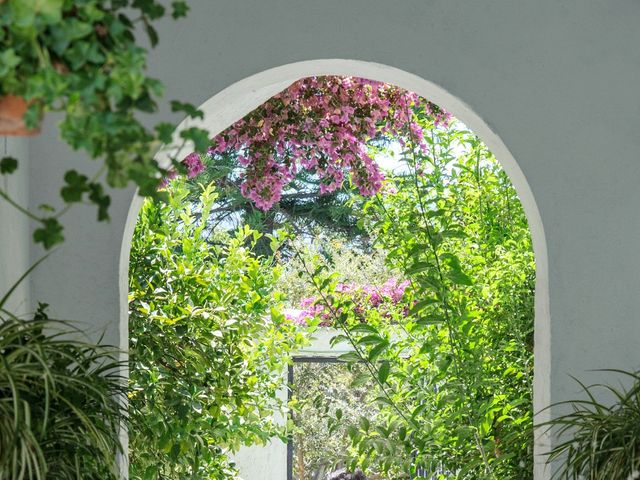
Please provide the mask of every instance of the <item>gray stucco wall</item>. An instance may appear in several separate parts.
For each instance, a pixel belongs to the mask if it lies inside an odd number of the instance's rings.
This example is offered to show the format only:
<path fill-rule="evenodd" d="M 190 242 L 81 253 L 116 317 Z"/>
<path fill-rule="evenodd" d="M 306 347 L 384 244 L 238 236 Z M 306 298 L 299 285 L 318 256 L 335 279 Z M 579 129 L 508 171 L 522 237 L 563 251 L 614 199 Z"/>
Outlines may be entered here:
<path fill-rule="evenodd" d="M 633 0 L 514 0 L 406 0 L 395 2 L 379 0 L 239 0 L 227 1 L 193 0 L 188 21 L 166 22 L 160 29 L 161 44 L 151 57 L 151 71 L 167 85 L 167 99 L 176 98 L 200 105 L 218 92 L 250 75 L 293 62 L 329 58 L 352 59 L 391 66 L 433 82 L 460 102 L 443 105 L 462 117 L 467 109 L 483 120 L 511 152 L 530 187 L 544 227 L 548 259 L 537 258 L 548 267 L 548 306 L 550 354 L 543 360 L 549 364 L 542 382 L 550 386 L 550 400 L 557 401 L 575 395 L 575 386 L 567 379 L 570 373 L 589 380 L 598 377 L 589 368 L 638 368 L 640 257 L 637 245 L 640 232 L 640 158 L 640 93 L 640 2 Z M 96 224 L 93 210 L 79 206 L 65 218 L 67 243 L 32 276 L 32 299 L 49 302 L 57 316 L 79 320 L 98 329 L 107 328 L 106 340 L 117 344 L 124 336 L 119 323 L 122 314 L 121 251 L 132 225 L 127 222 L 134 191 L 114 191 L 111 223 Z M 31 206 L 56 199 L 64 170 L 79 164 L 87 174 L 91 169 L 57 140 L 54 117 L 47 117 L 43 134 L 29 141 Z M 21 231 L 15 240 L 7 230 L 0 231 L 3 278 L 22 266 L 24 258 L 12 255 L 9 249 L 29 243 L 20 221 L 0 209 L 0 217 Z M 249 91 L 217 102 L 209 118 L 218 128 L 240 116 L 256 100 Z M 153 120 L 181 121 L 164 109 Z M 38 258 L 38 248 L 33 248 L 30 259 Z"/>

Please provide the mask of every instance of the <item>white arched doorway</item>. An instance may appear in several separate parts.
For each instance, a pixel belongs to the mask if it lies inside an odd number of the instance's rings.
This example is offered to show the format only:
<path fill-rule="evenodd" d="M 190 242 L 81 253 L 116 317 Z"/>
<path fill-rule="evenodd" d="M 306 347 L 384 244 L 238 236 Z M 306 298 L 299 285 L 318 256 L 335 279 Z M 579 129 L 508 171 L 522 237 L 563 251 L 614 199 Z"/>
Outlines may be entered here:
<path fill-rule="evenodd" d="M 548 265 L 546 242 L 541 217 L 531 189 L 521 169 L 507 147 L 485 122 L 466 104 L 436 84 L 403 70 L 379 64 L 354 60 L 324 59 L 293 63 L 263 71 L 231 85 L 202 104 L 200 108 L 204 113 L 204 119 L 187 119 L 181 122 L 174 133 L 174 144 L 161 147 L 156 157 L 161 165 L 168 165 L 170 157 L 184 157 L 194 149 L 188 144 L 181 147 L 180 131 L 195 126 L 209 130 L 211 138 L 216 135 L 268 99 L 299 79 L 310 76 L 333 75 L 362 77 L 395 85 L 418 94 L 441 106 L 461 120 L 483 140 L 501 164 L 517 191 L 527 216 L 533 242 L 536 264 L 534 379 L 534 412 L 540 412 L 550 404 L 550 331 Z M 128 349 L 128 268 L 131 240 L 143 199 L 137 195 L 132 201 L 125 227 L 119 265 L 120 313 L 120 348 Z M 549 443 L 547 436 L 537 434 L 534 452 L 537 458 L 534 478 L 542 480 L 545 470 L 544 459 L 539 456 L 547 450 Z M 546 410 L 535 417 L 539 423 L 545 421 L 550 411 Z"/>

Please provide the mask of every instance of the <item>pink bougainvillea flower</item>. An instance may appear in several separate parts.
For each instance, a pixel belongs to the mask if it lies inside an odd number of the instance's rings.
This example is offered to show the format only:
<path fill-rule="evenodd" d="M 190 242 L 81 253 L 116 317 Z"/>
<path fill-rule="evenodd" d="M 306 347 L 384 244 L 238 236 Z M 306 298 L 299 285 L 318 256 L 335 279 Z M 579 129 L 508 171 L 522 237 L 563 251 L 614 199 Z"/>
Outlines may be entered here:
<path fill-rule="evenodd" d="M 270 99 L 212 139 L 208 154 L 214 157 L 229 154 L 237 155 L 238 163 L 245 169 L 242 177 L 241 194 L 263 210 L 267 210 L 280 200 L 283 188 L 292 181 L 301 169 L 309 170 L 319 177 L 321 194 L 328 194 L 340 188 L 348 176 L 363 196 L 375 195 L 383 186 L 384 176 L 376 163 L 368 154 L 368 143 L 375 139 L 385 138 L 405 144 L 408 137 L 419 148 L 426 152 L 427 146 L 420 124 L 416 122 L 415 112 L 420 109 L 432 117 L 435 125 L 447 126 L 452 116 L 414 93 L 385 83 L 354 77 L 324 76 L 301 79 Z M 205 169 L 199 155 L 191 154 L 182 161 L 187 167 L 189 178 Z"/>
<path fill-rule="evenodd" d="M 408 314 L 408 305 L 403 305 L 406 289 L 411 283 L 407 280 L 400 282 L 392 277 L 381 286 L 367 285 L 359 285 L 351 283 L 337 283 L 334 292 L 347 298 L 353 303 L 353 311 L 364 321 L 367 310 L 373 309 L 383 316 L 390 318 L 393 306 L 401 306 L 404 314 Z M 334 316 L 329 308 L 323 304 L 321 297 L 308 297 L 301 300 L 299 310 L 291 311 L 285 314 L 286 318 L 298 325 L 308 326 L 313 319 L 319 320 L 319 326 L 332 326 Z"/>

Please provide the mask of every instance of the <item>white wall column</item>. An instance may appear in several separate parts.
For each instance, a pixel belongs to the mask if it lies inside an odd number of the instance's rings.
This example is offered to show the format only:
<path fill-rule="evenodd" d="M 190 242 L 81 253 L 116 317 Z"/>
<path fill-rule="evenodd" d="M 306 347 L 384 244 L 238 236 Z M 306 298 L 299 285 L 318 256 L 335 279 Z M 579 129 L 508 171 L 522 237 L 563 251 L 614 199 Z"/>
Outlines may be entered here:
<path fill-rule="evenodd" d="M 30 259 L 29 255 L 31 239 L 30 227 L 28 218 L 2 198 L 0 198 L 0 298 L 6 293 L 26 271 L 30 265 Z M 0 158 L 11 156 L 19 161 L 18 170 L 12 174 L 0 176 L 0 188 L 9 194 L 11 198 L 24 207 L 29 207 L 28 139 L 24 137 L 0 137 Z M 22 315 L 31 311 L 30 288 L 30 279 L 25 279 L 17 288 L 4 308 L 18 315 Z"/>

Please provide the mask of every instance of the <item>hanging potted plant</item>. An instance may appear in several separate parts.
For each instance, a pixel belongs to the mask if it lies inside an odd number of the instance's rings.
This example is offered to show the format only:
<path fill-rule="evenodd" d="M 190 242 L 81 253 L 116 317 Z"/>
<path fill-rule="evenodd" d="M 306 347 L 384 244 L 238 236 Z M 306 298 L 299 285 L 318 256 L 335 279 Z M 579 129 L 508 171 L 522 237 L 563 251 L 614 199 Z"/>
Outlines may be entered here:
<path fill-rule="evenodd" d="M 104 187 L 122 188 L 133 180 L 141 195 L 158 197 L 158 179 L 168 171 L 157 163 L 154 157 L 159 146 L 173 141 L 174 124 L 161 122 L 150 129 L 139 120 L 139 112 L 154 113 L 163 89 L 161 82 L 147 75 L 147 45 L 154 47 L 159 39 L 153 23 L 169 14 L 175 19 L 185 16 L 188 10 L 185 0 L 174 0 L 169 10 L 156 0 L 0 0 L 0 136 L 37 134 L 46 112 L 56 112 L 62 115 L 57 125 L 61 139 L 73 149 L 86 152 L 91 159 L 102 159 L 102 167 L 93 179 L 76 171 L 66 172 L 61 194 L 66 209 L 70 204 L 86 201 L 97 206 L 99 222 L 108 219 L 109 198 Z M 64 240 L 62 225 L 49 206 L 44 211 L 28 213 L 30 217 L 41 224 L 34 232 L 34 240 L 48 249 Z M 184 142 L 192 141 L 196 150 L 203 153 L 208 146 L 209 136 L 205 129 L 191 127 L 179 133 Z M 173 100 L 171 107 L 173 112 L 183 111 L 190 117 L 202 117 L 202 113 L 190 104 Z M 15 158 L 1 158 L 0 174 L 9 174 L 17 168 Z M 0 196 L 15 205 L 6 192 L 0 191 Z M 149 42 L 140 41 L 140 32 L 146 32 Z M 178 159 L 171 158 L 175 168 L 183 168 Z"/>
<path fill-rule="evenodd" d="M 77 149 L 77 134 L 84 129 L 82 136 L 95 133 L 87 130 L 90 114 L 96 112 L 113 114 L 121 123 L 125 120 L 116 115 L 133 109 L 151 111 L 155 109 L 154 98 L 160 94 L 161 87 L 158 81 L 144 75 L 146 52 L 134 36 L 138 25 L 146 31 L 153 47 L 159 39 L 151 22 L 165 16 L 166 8 L 154 0 L 142 1 L 129 0 L 111 1 L 88 0 L 81 2 L 65 0 L 5 0 L 0 3 L 0 135 L 29 135 L 37 133 L 43 114 L 48 111 L 64 112 L 66 117 L 61 126 L 64 139 Z M 187 8 L 185 2 L 173 2 L 173 18 L 186 15 Z"/>
<path fill-rule="evenodd" d="M 23 97 L 14 95 L 5 95 L 0 97 L 0 135 L 17 136 L 33 135 L 39 133 L 39 128 L 27 128 L 24 118 L 28 108 L 28 103 Z"/>

